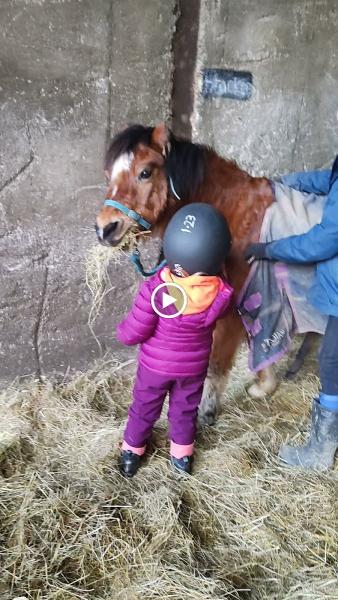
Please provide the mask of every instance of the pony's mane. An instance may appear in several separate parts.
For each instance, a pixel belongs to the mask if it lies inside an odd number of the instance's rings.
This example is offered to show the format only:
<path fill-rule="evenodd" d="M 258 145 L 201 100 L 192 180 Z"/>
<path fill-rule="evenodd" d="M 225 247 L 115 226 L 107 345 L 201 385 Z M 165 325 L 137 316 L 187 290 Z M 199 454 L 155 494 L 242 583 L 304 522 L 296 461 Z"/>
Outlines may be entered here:
<path fill-rule="evenodd" d="M 211 149 L 206 146 L 198 144 L 176 137 L 170 132 L 170 150 L 166 158 L 165 167 L 168 178 L 170 177 L 174 185 L 175 190 L 182 199 L 186 199 L 193 196 L 199 186 L 203 182 L 205 172 L 206 154 Z M 115 160 L 125 153 L 132 152 L 138 144 L 143 144 L 147 146 L 151 146 L 151 137 L 154 128 L 140 125 L 131 125 L 116 135 L 112 141 L 107 152 L 105 162 L 105 169 L 109 169 Z"/>
<path fill-rule="evenodd" d="M 151 136 L 154 128 L 135 124 L 128 127 L 115 135 L 107 151 L 105 161 L 105 169 L 109 169 L 116 159 L 123 154 L 132 152 L 138 144 L 143 144 L 147 146 L 151 146 Z"/>
<path fill-rule="evenodd" d="M 170 151 L 167 157 L 165 165 L 167 176 L 171 178 L 175 188 L 175 190 L 182 200 L 186 200 L 193 197 L 198 188 L 204 179 L 207 153 L 211 150 L 206 146 L 200 144 L 196 144 L 186 140 L 177 138 L 172 133 L 170 136 Z"/>

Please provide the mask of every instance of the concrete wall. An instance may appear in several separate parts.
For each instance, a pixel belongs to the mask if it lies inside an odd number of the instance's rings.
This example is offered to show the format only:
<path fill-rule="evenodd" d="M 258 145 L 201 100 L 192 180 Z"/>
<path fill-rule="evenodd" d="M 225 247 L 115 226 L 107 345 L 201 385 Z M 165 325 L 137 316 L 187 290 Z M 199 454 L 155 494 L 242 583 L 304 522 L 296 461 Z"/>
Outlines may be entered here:
<path fill-rule="evenodd" d="M 94 218 L 104 193 L 102 169 L 104 150 L 111 134 L 129 122 L 153 123 L 170 118 L 174 46 L 176 55 L 176 91 L 174 95 L 174 131 L 189 133 L 188 113 L 193 104 L 191 121 L 194 138 L 212 145 L 220 152 L 236 159 L 252 173 L 271 175 L 297 169 L 328 166 L 338 148 L 338 66 L 337 55 L 338 3 L 331 0 L 200 0 L 68 0 L 9 0 L 0 5 L 0 174 L 0 380 L 11 380 L 15 375 L 57 373 L 87 365 L 99 352 L 87 325 L 90 298 L 84 282 L 83 262 L 88 247 L 95 243 L 93 228 Z M 244 102 L 227 99 L 205 99 L 200 95 L 202 67 L 217 67 L 252 71 L 254 84 L 252 99 Z M 131 300 L 131 287 L 135 282 L 134 270 L 126 261 L 121 268 L 111 270 L 112 289 L 96 328 L 103 350 L 113 347 L 112 329 Z M 185 77 L 191 77 L 192 57 L 197 56 L 195 93 L 190 95 Z M 179 24 L 179 38 L 173 46 L 178 3 L 184 14 Z M 198 33 L 198 48 L 187 47 L 194 44 Z"/>
<path fill-rule="evenodd" d="M 172 74 L 172 40 L 175 24 L 175 0 L 10 0 L 0 3 L 0 20 L 2 32 L 0 43 L 0 366 L 0 380 L 11 380 L 14 376 L 27 374 L 64 373 L 70 368 L 84 367 L 99 351 L 87 325 L 90 298 L 84 282 L 83 262 L 88 247 L 95 243 L 94 220 L 98 207 L 104 196 L 104 188 L 94 187 L 104 183 L 102 169 L 105 146 L 111 134 L 129 122 L 151 123 L 169 118 Z M 111 347 L 113 326 L 125 307 L 130 283 L 136 281 L 132 267 L 125 265 L 112 273 L 114 289 L 104 314 L 97 324 L 97 331 L 104 350 Z"/>
<path fill-rule="evenodd" d="M 198 48 L 198 66 L 195 85 L 196 90 L 194 112 L 192 118 L 194 137 L 215 147 L 222 153 L 236 159 L 244 167 L 253 173 L 271 175 L 284 173 L 289 171 L 324 167 L 330 164 L 338 150 L 338 51 L 337 46 L 338 24 L 338 3 L 332 0 L 243 0 L 201 0 L 201 6 Z M 204 99 L 201 95 L 201 70 L 206 67 L 215 67 L 252 72 L 254 87 L 252 98 L 245 101 L 218 98 Z"/>

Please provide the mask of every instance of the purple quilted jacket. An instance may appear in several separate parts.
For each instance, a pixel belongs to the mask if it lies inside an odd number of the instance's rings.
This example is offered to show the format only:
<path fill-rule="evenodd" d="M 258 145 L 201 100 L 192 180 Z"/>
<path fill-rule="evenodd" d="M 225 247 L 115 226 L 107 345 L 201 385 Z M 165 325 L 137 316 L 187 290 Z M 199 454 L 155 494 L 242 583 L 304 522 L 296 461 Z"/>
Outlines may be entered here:
<path fill-rule="evenodd" d="M 216 297 L 208 308 L 202 312 L 191 314 L 183 314 L 173 318 L 160 317 L 154 311 L 151 305 L 151 296 L 154 289 L 163 282 L 158 273 L 142 284 L 129 314 L 123 322 L 118 325 L 117 332 L 117 337 L 124 345 L 132 345 L 141 344 L 139 356 L 139 361 L 146 367 L 155 372 L 171 376 L 192 376 L 203 373 L 207 370 L 211 348 L 213 332 L 217 319 L 223 316 L 230 303 L 233 289 L 225 283 L 217 293 Z M 176 311 L 176 307 L 168 306 L 164 312 L 173 315 Z"/>

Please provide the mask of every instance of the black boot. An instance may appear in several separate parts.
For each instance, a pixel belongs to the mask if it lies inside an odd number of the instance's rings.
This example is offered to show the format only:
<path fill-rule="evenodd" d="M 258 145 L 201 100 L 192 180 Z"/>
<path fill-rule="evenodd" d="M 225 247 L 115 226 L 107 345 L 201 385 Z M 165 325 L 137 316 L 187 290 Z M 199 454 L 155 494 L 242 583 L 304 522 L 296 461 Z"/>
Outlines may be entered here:
<path fill-rule="evenodd" d="M 178 471 L 182 473 L 192 474 L 191 473 L 191 472 L 193 457 L 191 456 L 186 456 L 180 459 L 173 456 L 171 456 L 171 463 L 174 468 Z"/>
<path fill-rule="evenodd" d="M 338 411 L 331 411 L 322 406 L 316 398 L 313 402 L 311 430 L 309 441 L 305 446 L 295 447 L 287 445 L 280 446 L 279 457 L 287 464 L 293 466 L 301 466 L 306 469 L 317 469 L 323 471 L 333 467 L 335 453 L 338 447 Z"/>
<path fill-rule="evenodd" d="M 139 468 L 141 460 L 141 456 L 129 450 L 123 450 L 120 455 L 119 460 L 119 469 L 122 475 L 129 478 L 133 477 L 135 475 Z"/>

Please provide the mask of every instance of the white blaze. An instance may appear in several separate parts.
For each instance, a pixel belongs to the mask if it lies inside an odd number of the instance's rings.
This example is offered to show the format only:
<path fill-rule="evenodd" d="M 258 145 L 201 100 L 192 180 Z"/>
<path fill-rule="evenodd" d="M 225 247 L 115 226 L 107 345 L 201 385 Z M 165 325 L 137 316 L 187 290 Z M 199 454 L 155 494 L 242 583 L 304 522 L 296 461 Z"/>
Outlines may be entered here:
<path fill-rule="evenodd" d="M 131 152 L 129 153 L 125 153 L 120 156 L 119 157 L 114 163 L 112 167 L 111 176 L 111 182 L 115 181 L 119 174 L 125 171 L 129 171 L 133 158 L 133 153 Z M 113 192 L 115 194 L 117 190 L 116 184 Z"/>

